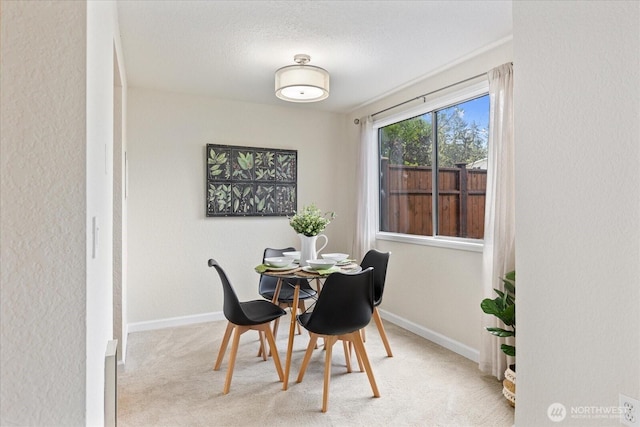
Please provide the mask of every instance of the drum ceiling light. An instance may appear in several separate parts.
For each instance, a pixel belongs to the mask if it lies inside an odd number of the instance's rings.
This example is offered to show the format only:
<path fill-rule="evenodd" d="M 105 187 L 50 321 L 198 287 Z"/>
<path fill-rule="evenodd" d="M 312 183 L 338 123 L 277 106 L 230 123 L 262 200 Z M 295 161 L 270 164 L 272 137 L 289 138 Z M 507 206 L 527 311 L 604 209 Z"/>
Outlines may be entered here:
<path fill-rule="evenodd" d="M 328 72 L 322 68 L 314 66 L 307 65 L 310 60 L 310 56 L 305 54 L 298 54 L 294 56 L 294 61 L 299 65 L 292 65 L 283 67 L 277 70 L 275 74 L 275 93 L 277 97 L 286 101 L 295 102 L 315 102 L 323 100 L 329 96 L 330 84 L 330 76 Z"/>

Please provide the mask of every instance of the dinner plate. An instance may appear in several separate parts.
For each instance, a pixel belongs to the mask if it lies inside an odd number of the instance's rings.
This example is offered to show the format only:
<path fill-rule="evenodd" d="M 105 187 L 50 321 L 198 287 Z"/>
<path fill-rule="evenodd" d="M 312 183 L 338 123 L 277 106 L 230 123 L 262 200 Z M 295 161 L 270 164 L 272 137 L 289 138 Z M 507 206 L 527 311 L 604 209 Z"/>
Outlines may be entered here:
<path fill-rule="evenodd" d="M 331 269 L 335 267 L 331 267 L 330 269 L 322 269 L 320 270 L 314 269 L 308 266 L 305 266 L 301 268 L 304 271 L 310 273 L 320 274 L 320 271 L 326 271 Z M 335 272 L 338 272 L 339 270 L 340 269 L 335 269 Z"/>
<path fill-rule="evenodd" d="M 294 263 L 287 266 L 281 267 L 276 267 L 265 265 L 266 269 L 272 271 L 283 271 L 290 270 L 294 269 L 298 267 L 298 265 Z"/>

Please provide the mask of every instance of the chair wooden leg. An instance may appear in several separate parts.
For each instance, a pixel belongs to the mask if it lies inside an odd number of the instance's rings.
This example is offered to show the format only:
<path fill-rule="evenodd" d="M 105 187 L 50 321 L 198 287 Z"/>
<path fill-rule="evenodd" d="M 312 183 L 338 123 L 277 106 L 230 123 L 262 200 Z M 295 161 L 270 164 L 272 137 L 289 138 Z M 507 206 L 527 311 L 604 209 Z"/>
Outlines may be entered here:
<path fill-rule="evenodd" d="M 364 372 L 365 371 L 361 356 L 358 351 L 355 352 L 356 356 L 356 357 L 360 371 L 360 372 Z M 349 341 L 349 346 L 350 350 L 354 345 L 353 341 Z"/>
<path fill-rule="evenodd" d="M 300 300 L 299 303 L 298 310 L 300 314 L 304 313 L 306 309 L 304 300 Z M 296 321 L 297 329 L 297 334 L 300 335 L 301 335 L 301 327 L 299 323 L 297 322 Z M 298 314 L 299 313 L 295 313 L 294 315 L 293 311 L 291 314 L 294 316 Z"/>
<path fill-rule="evenodd" d="M 353 340 L 356 352 L 356 354 L 359 353 L 365 368 L 374 396 L 375 397 L 380 397 L 380 395 L 372 370 L 360 333 L 356 331 L 357 332 L 352 333 Z"/>
<path fill-rule="evenodd" d="M 259 356 L 261 352 L 261 354 L 264 361 L 268 360 L 267 359 L 267 352 L 265 351 L 266 347 L 265 346 L 265 342 L 264 338 L 265 332 L 261 330 L 258 331 L 260 346 Z M 271 331 L 270 330 L 267 324 L 267 330 Z"/>
<path fill-rule="evenodd" d="M 213 369 L 215 371 L 219 370 L 229 341 L 234 326 L 232 323 L 228 322 L 221 344 L 216 362 Z"/>
<path fill-rule="evenodd" d="M 280 318 L 278 318 L 273 321 L 273 332 L 274 340 L 276 336 L 277 337 L 278 328 L 279 326 L 279 322 Z"/>
<path fill-rule="evenodd" d="M 281 382 L 284 380 L 284 376 L 279 356 L 277 350 L 274 337 L 268 324 L 266 324 L 264 330 L 270 348 L 270 352 L 272 356 L 279 378 Z"/>
<path fill-rule="evenodd" d="M 273 328 L 273 332 L 274 340 L 277 335 L 277 332 L 280 318 L 276 318 L 273 322 L 274 323 Z M 264 360 L 266 360 L 266 352 L 264 356 L 262 350 L 262 344 L 261 342 L 261 347 L 258 353 L 258 357 L 262 355 Z M 260 338 L 262 339 L 263 337 L 263 333 L 261 330 L 260 334 L 261 334 Z M 271 356 L 271 351 L 270 349 L 268 355 Z"/>
<path fill-rule="evenodd" d="M 235 326 L 234 330 L 234 335 L 233 340 L 229 362 L 228 370 L 223 390 L 223 394 L 227 394 L 229 391 L 236 359 L 237 352 L 239 345 L 240 335 L 246 331 L 247 327 Z"/>
<path fill-rule="evenodd" d="M 326 412 L 328 408 L 328 400 L 330 380 L 331 373 L 332 351 L 333 346 L 337 339 L 338 338 L 334 336 L 325 337 L 325 367 L 324 378 L 323 395 L 322 412 Z"/>
<path fill-rule="evenodd" d="M 318 339 L 318 335 L 310 333 L 310 340 L 308 345 L 302 362 L 297 380 L 297 384 L 298 383 L 302 382 L 306 369 L 310 360 L 311 355 L 316 345 Z"/>
<path fill-rule="evenodd" d="M 343 340 L 343 346 L 345 358 L 346 365 L 347 369 L 347 373 L 351 373 L 352 372 L 350 360 L 351 349 L 349 341 L 345 340 Z"/>
<path fill-rule="evenodd" d="M 387 353 L 388 357 L 393 357 L 385 330 L 377 307 L 374 307 L 373 316 L 374 319 L 382 340 Z"/>

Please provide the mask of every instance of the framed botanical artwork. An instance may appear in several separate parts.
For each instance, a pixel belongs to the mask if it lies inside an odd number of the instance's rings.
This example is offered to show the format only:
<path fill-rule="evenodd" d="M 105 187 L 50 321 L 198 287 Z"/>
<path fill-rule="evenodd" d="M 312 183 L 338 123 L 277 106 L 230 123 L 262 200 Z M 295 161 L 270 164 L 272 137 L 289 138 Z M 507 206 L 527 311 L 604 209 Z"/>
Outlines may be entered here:
<path fill-rule="evenodd" d="M 297 151 L 276 149 L 212 144 L 206 144 L 206 217 L 233 216 L 290 216 L 297 208 Z"/>

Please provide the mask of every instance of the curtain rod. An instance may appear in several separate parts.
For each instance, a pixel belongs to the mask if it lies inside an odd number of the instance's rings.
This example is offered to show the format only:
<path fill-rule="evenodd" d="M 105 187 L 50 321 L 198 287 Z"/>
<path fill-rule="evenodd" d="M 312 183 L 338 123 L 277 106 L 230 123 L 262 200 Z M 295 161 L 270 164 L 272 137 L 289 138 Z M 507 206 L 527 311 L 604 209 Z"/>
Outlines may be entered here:
<path fill-rule="evenodd" d="M 370 115 L 373 117 L 380 114 L 406 104 L 428 96 L 441 91 L 463 83 L 473 80 L 482 76 L 486 76 L 486 72 L 479 74 L 451 84 L 446 86 L 413 98 L 384 109 Z M 359 123 L 359 119 L 355 119 L 353 123 L 357 124 Z"/>

